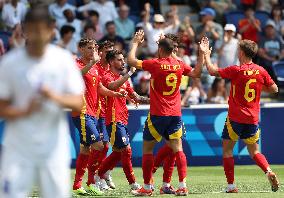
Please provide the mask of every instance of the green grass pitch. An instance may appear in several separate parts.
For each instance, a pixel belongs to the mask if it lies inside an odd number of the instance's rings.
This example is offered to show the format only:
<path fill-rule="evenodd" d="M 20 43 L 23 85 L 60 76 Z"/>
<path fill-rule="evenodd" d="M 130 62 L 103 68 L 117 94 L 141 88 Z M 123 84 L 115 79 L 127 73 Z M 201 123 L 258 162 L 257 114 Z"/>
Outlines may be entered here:
<path fill-rule="evenodd" d="M 226 182 L 222 166 L 210 167 L 188 167 L 188 172 L 187 183 L 189 191 L 189 197 L 200 198 L 221 198 L 225 197 L 236 198 L 234 197 L 243 198 L 251 198 L 255 197 L 258 198 L 284 198 L 284 185 L 281 183 L 284 182 L 284 165 L 277 165 L 271 166 L 274 172 L 276 172 L 280 181 L 280 185 L 280 189 L 275 193 L 271 191 L 269 182 L 266 177 L 256 165 L 252 166 L 235 166 L 235 181 L 239 190 L 239 194 L 227 194 L 222 192 L 226 186 Z M 129 192 L 129 187 L 123 172 L 122 168 L 115 168 L 112 173 L 113 179 L 117 187 L 116 190 L 106 191 L 104 196 L 100 197 L 134 197 Z M 173 197 L 175 196 L 161 195 L 159 193 L 159 189 L 162 183 L 162 168 L 159 168 L 154 177 L 155 185 L 155 189 L 153 197 Z M 135 168 L 134 171 L 138 182 L 142 184 L 142 168 Z M 177 172 L 175 169 L 172 181 L 173 186 L 177 186 L 178 182 Z M 93 197 L 95 196 L 74 196 L 72 197 L 84 198 Z M 75 171 L 72 169 L 72 178 L 73 180 Z"/>

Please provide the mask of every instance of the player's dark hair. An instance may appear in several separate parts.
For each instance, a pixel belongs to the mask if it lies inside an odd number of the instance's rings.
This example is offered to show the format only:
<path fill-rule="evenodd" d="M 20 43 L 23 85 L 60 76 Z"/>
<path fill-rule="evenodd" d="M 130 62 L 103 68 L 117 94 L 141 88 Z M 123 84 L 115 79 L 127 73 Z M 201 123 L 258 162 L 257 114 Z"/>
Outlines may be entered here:
<path fill-rule="evenodd" d="M 105 25 L 106 30 L 109 26 L 114 25 L 115 25 L 114 21 L 108 21 Z"/>
<path fill-rule="evenodd" d="M 246 57 L 252 59 L 257 55 L 258 49 L 257 43 L 256 43 L 253 41 L 245 39 L 246 40 L 242 40 L 239 42 L 239 46 L 241 50 L 242 50 Z"/>
<path fill-rule="evenodd" d="M 165 34 L 165 38 L 168 38 L 178 44 L 180 43 L 180 41 L 179 37 L 175 34 L 167 33 L 169 34 Z"/>
<path fill-rule="evenodd" d="M 88 10 L 88 15 L 91 16 L 95 16 L 99 18 L 99 13 L 98 12 L 94 10 L 90 10 L 89 12 Z"/>
<path fill-rule="evenodd" d="M 168 38 L 166 38 L 159 40 L 159 42 L 158 47 L 162 49 L 165 53 L 170 54 L 171 54 L 174 48 L 174 41 Z"/>
<path fill-rule="evenodd" d="M 63 25 L 60 30 L 60 35 L 62 39 L 66 33 L 67 34 L 71 32 L 74 33 L 75 32 L 75 28 L 73 26 L 67 25 Z"/>
<path fill-rule="evenodd" d="M 98 50 L 101 51 L 105 48 L 114 47 L 114 43 L 108 40 L 101 42 L 97 45 L 99 45 Z"/>
<path fill-rule="evenodd" d="M 81 38 L 78 44 L 78 47 L 81 48 L 85 47 L 86 46 L 91 43 L 92 44 L 96 44 L 96 41 L 94 39 L 88 38 Z"/>
<path fill-rule="evenodd" d="M 108 51 L 106 55 L 106 60 L 109 64 L 111 60 L 115 59 L 117 55 L 124 54 L 122 52 L 116 49 L 110 51 Z"/>
<path fill-rule="evenodd" d="M 47 7 L 45 6 L 36 6 L 32 8 L 27 12 L 27 13 L 24 20 L 24 24 L 31 23 L 45 23 L 49 26 L 52 26 L 53 22 L 53 18 L 50 15 Z"/>

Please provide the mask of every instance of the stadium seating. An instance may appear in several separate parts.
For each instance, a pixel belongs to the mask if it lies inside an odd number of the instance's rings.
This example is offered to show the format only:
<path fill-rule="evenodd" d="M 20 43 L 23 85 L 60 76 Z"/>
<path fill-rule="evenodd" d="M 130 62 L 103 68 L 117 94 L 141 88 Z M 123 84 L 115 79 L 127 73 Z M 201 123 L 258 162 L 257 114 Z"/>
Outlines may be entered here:
<path fill-rule="evenodd" d="M 279 88 L 280 88 L 284 89 L 284 61 L 279 61 L 281 62 L 277 62 L 273 63 L 272 67 L 275 75 L 277 79 L 277 81 Z"/>
<path fill-rule="evenodd" d="M 243 11 L 232 11 L 225 13 L 225 17 L 226 23 L 230 23 L 235 25 L 237 28 L 238 30 L 238 25 L 239 21 L 245 17 Z M 264 27 L 266 23 L 269 18 L 269 13 L 264 11 L 256 11 L 255 14 L 256 18 L 260 20 L 262 28 Z"/>

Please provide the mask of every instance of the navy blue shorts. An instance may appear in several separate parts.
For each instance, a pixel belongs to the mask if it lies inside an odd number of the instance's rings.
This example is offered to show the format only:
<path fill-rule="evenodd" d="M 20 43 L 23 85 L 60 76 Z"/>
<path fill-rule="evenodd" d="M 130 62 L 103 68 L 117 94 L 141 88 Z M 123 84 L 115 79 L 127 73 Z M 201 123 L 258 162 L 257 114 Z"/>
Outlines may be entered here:
<path fill-rule="evenodd" d="M 143 133 L 143 140 L 150 141 L 155 140 L 159 142 L 164 138 L 167 140 L 174 139 L 178 139 L 182 137 L 183 133 L 183 124 L 181 118 L 181 116 L 159 116 L 151 115 L 149 114 L 146 121 L 145 122 Z"/>
<path fill-rule="evenodd" d="M 85 146 L 89 146 L 101 140 L 100 137 L 99 133 L 97 129 L 97 125 L 98 121 L 95 117 L 88 115 L 81 114 L 80 116 L 76 117 L 72 117 L 73 122 L 80 134 L 80 143 L 84 145 Z"/>
<path fill-rule="evenodd" d="M 259 125 L 249 124 L 244 124 L 232 121 L 227 117 L 223 131 L 222 136 L 223 139 L 229 139 L 234 141 L 238 141 L 239 138 L 243 140 L 246 144 L 251 144 L 258 143 L 260 134 L 260 130 Z"/>
<path fill-rule="evenodd" d="M 127 127 L 123 124 L 119 122 L 115 123 L 111 123 L 110 125 L 107 125 L 107 128 L 108 134 L 110 138 L 110 142 L 113 147 L 120 149 L 125 148 L 128 144 L 129 146 L 129 136 Z"/>
<path fill-rule="evenodd" d="M 97 129 L 98 130 L 102 141 L 105 142 L 109 142 L 109 137 L 105 123 L 105 118 L 99 118 L 98 122 Z"/>

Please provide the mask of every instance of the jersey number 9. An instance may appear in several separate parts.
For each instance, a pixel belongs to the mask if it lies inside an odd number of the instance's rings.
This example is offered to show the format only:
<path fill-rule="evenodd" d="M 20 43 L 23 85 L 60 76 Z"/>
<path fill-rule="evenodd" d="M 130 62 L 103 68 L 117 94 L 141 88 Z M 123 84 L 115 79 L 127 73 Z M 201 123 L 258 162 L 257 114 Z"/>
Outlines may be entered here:
<path fill-rule="evenodd" d="M 168 96 L 173 94 L 175 92 L 177 83 L 177 77 L 175 73 L 172 73 L 166 76 L 166 82 L 167 86 L 171 87 L 171 90 L 169 91 L 164 91 L 163 94 L 164 96 Z"/>

